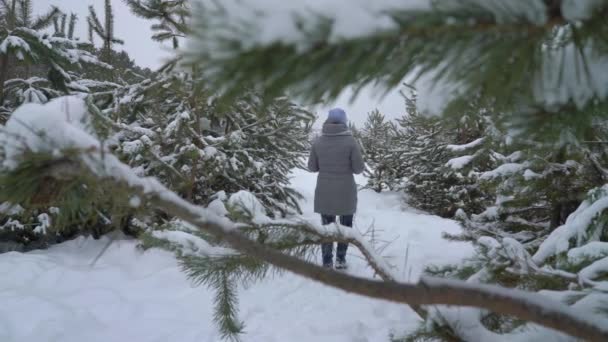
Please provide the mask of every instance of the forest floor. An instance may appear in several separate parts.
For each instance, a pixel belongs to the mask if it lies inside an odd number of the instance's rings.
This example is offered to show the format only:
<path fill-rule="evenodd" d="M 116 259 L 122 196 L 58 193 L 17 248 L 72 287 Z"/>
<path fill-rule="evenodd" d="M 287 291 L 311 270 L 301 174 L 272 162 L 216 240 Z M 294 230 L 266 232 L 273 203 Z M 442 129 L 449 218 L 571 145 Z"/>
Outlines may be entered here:
<path fill-rule="evenodd" d="M 213 342 L 221 340 L 213 321 L 213 292 L 193 285 L 180 269 L 172 253 L 155 249 L 143 251 L 137 248 L 137 241 L 125 239 L 114 241 L 100 259 L 91 267 L 91 263 L 106 244 L 107 239 L 80 238 L 40 251 L 0 254 L 0 342 L 53 341 L 70 342 L 121 341 Z M 391 333 L 401 334 L 416 327 L 419 321 L 415 313 L 405 306 L 353 295 L 286 273 L 240 290 L 240 317 L 246 324 L 246 333 L 241 340 L 245 342 L 369 342 L 388 342 Z M 359 194 L 359 204 L 354 228 L 364 232 L 374 229 L 373 238 L 379 246 L 388 243 L 382 252 L 406 279 L 415 281 L 426 265 L 455 263 L 473 253 L 469 244 L 444 240 L 441 232 L 457 233 L 461 228 L 454 222 L 404 207 L 400 195 L 362 190 Z M 306 219 L 320 220 L 313 212 L 312 204 L 316 175 L 301 171 L 294 171 L 292 185 L 303 194 L 302 208 Z M 349 273 L 371 278 L 374 274 L 354 247 L 348 253 Z M 365 179 L 357 177 L 357 182 L 364 185 Z"/>

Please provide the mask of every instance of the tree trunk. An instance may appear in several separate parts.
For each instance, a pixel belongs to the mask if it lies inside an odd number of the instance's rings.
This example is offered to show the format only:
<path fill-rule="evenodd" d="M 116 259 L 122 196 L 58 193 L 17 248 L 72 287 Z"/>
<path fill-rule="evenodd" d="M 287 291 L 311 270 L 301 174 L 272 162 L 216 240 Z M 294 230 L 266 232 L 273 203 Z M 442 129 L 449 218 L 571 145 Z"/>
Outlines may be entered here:
<path fill-rule="evenodd" d="M 8 75 L 9 59 L 8 55 L 1 55 L 0 58 L 0 105 L 1 107 L 4 103 L 4 85 L 7 79 Z"/>
<path fill-rule="evenodd" d="M 562 205 L 561 203 L 557 203 L 551 206 L 551 216 L 550 225 L 551 231 L 559 226 L 560 226 L 562 213 Z"/>
<path fill-rule="evenodd" d="M 551 213 L 551 218 L 550 227 L 552 230 L 564 224 L 569 215 L 573 213 L 577 209 L 580 204 L 580 201 L 571 200 L 566 202 L 560 202 L 552 206 Z"/>

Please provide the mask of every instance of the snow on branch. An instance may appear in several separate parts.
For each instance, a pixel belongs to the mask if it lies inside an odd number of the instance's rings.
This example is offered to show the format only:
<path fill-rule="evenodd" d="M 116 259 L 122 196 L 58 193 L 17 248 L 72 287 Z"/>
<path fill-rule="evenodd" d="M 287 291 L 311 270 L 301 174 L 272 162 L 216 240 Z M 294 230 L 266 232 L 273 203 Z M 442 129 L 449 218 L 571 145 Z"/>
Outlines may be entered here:
<path fill-rule="evenodd" d="M 481 174 L 480 178 L 484 180 L 489 180 L 497 178 L 511 175 L 520 171 L 526 167 L 525 165 L 517 163 L 507 163 L 501 165 L 495 169 L 490 171 L 485 172 Z"/>
<path fill-rule="evenodd" d="M 175 231 L 166 230 L 162 231 L 156 231 L 152 232 L 152 237 L 159 239 L 163 239 L 171 243 L 182 247 L 181 251 L 182 255 L 201 255 L 209 257 L 217 257 L 238 255 L 238 253 L 231 249 L 223 247 L 213 246 L 205 240 L 197 236 L 181 231 Z"/>
<path fill-rule="evenodd" d="M 161 210 L 198 228 L 228 243 L 233 249 L 264 261 L 274 266 L 345 291 L 373 298 L 413 305 L 434 305 L 438 304 L 475 307 L 492 311 L 501 314 L 511 315 L 590 341 L 608 341 L 608 328 L 583 310 L 577 310 L 541 295 L 495 286 L 429 277 L 422 277 L 417 284 L 400 283 L 395 281 L 381 281 L 357 277 L 327 269 L 273 249 L 251 240 L 240 232 L 234 223 L 212 210 L 193 205 L 165 187 L 156 178 L 140 178 L 133 170 L 103 149 L 101 144 L 88 129 L 86 104 L 81 98 L 69 97 L 53 100 L 47 106 L 29 105 L 20 107 L 8 120 L 2 141 L 20 134 L 21 149 L 12 149 L 9 158 L 9 165 L 14 166 L 21 156 L 18 151 L 30 150 L 40 152 L 47 151 L 59 156 L 64 148 L 79 149 L 83 152 L 73 159 L 62 158 L 55 164 L 50 163 L 48 175 L 62 178 L 77 177 L 87 173 L 102 180 L 129 187 L 134 194 Z"/>
<path fill-rule="evenodd" d="M 516 93 L 529 96 L 530 102 L 551 109 L 575 103 L 579 110 L 596 100 L 606 100 L 608 95 L 606 67 L 608 63 L 603 40 L 598 38 L 604 28 L 603 18 L 608 10 L 607 2 L 595 0 L 573 1 L 512 0 L 504 1 L 465 0 L 409 1 L 382 0 L 359 6 L 352 1 L 312 2 L 268 0 L 264 1 L 225 1 L 197 0 L 188 45 L 183 52 L 184 63 L 201 67 L 213 88 L 228 94 L 236 93 L 243 84 L 254 84 L 275 95 L 291 90 L 313 103 L 338 97 L 344 88 L 351 87 L 357 92 L 367 85 L 386 90 L 399 86 L 404 78 L 411 77 L 439 87 L 432 94 L 441 95 L 441 105 L 431 106 L 437 109 L 445 108 L 444 104 L 484 90 L 484 97 L 495 99 L 499 104 L 509 104 L 504 94 Z M 255 66 L 269 62 L 277 67 L 262 69 Z M 513 63 L 516 57 L 521 68 L 503 68 Z M 445 51 L 438 57 L 429 45 Z M 471 59 L 468 53 L 485 58 Z M 504 55 L 498 51 L 511 51 Z"/>
<path fill-rule="evenodd" d="M 396 281 L 401 280 L 399 276 L 383 257 L 377 253 L 372 245 L 361 234 L 357 229 L 347 228 L 338 224 L 322 226 L 321 227 L 307 223 L 300 228 L 311 234 L 333 241 L 337 241 L 351 244 L 357 247 L 367 260 L 376 273 L 385 281 Z"/>
<path fill-rule="evenodd" d="M 473 148 L 480 146 L 485 140 L 484 136 L 475 140 L 469 143 L 460 145 L 455 145 L 451 144 L 446 146 L 446 147 L 449 151 L 456 152 L 460 152 Z"/>
<path fill-rule="evenodd" d="M 470 155 L 466 155 L 464 156 L 458 157 L 451 159 L 447 162 L 445 166 L 451 168 L 455 170 L 459 170 L 467 166 L 474 158 L 474 156 Z"/>
<path fill-rule="evenodd" d="M 595 241 L 599 240 L 598 234 L 600 230 L 596 228 L 595 232 L 590 232 L 589 228 L 597 217 L 608 208 L 608 197 L 606 194 L 608 190 L 608 184 L 601 188 L 590 191 L 590 197 L 599 196 L 595 201 L 588 199 L 583 202 L 576 211 L 569 216 L 564 224 L 553 231 L 539 247 L 533 258 L 534 262 L 541 264 L 550 257 L 558 254 L 567 252 L 570 246 L 571 240 L 574 240 L 577 247 L 588 241 Z"/>

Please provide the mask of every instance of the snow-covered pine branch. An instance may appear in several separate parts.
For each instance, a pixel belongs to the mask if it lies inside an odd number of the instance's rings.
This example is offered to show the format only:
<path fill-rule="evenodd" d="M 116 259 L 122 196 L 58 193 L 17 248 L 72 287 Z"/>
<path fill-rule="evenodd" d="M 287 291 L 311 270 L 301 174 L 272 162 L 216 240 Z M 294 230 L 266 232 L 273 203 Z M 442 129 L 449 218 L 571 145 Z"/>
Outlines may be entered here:
<path fill-rule="evenodd" d="M 193 20 L 193 32 L 188 49 L 184 54 L 188 62 L 202 67 L 213 87 L 232 94 L 245 84 L 254 84 L 265 89 L 272 95 L 289 89 L 312 102 L 334 99 L 349 85 L 358 91 L 367 85 L 377 85 L 384 89 L 396 88 L 408 76 L 425 79 L 432 85 L 442 85 L 433 100 L 441 99 L 444 105 L 434 106 L 443 109 L 474 94 L 480 94 L 504 107 L 521 106 L 523 100 L 539 109 L 537 113 L 528 110 L 529 118 L 542 114 L 543 110 L 573 103 L 581 110 L 595 99 L 605 100 L 608 93 L 604 87 L 606 76 L 602 71 L 606 66 L 605 43 L 597 37 L 605 26 L 601 19 L 606 13 L 606 4 L 601 1 L 522 1 L 492 2 L 476 0 L 458 1 L 442 0 L 395 4 L 391 1 L 380 1 L 369 8 L 338 1 L 331 6 L 312 7 L 318 11 L 306 12 L 306 8 L 298 3 L 265 2 L 261 4 L 253 2 L 225 1 L 220 6 L 211 1 L 201 0 Z M 438 55 L 427 46 L 435 46 L 445 52 Z M 264 69 L 254 67 L 266 63 L 277 67 Z M 512 97 L 503 94 L 517 94 L 519 101 L 511 101 Z M 505 65 L 518 65 L 520 68 L 504 68 Z M 299 20 L 291 20 L 295 12 Z M 508 113 L 514 119 L 518 113 Z"/>
<path fill-rule="evenodd" d="M 313 115 L 283 96 L 263 103 L 260 97 L 252 92 L 234 102 L 231 106 L 223 106 L 213 101 L 198 74 L 174 73 L 160 74 L 150 79 L 116 90 L 113 104 L 103 111 L 109 117 L 111 126 L 119 130 L 117 137 L 117 153 L 121 155 L 134 167 L 139 167 L 144 175 L 154 175 L 196 203 L 207 204 L 213 195 L 220 191 L 234 193 L 240 190 L 247 190 L 258 196 L 271 215 L 280 216 L 299 211 L 298 194 L 288 187 L 287 174 L 294 168 L 302 168 L 302 158 L 308 151 L 308 134 Z"/>

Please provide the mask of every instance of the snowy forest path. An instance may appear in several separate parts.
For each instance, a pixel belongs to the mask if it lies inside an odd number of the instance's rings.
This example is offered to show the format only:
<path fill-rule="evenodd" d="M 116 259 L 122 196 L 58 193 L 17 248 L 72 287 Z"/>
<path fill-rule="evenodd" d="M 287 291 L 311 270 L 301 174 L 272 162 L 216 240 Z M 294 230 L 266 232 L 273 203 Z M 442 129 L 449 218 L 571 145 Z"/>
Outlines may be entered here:
<path fill-rule="evenodd" d="M 0 302 L 0 341 L 186 341 L 221 341 L 213 321 L 213 293 L 202 287 L 194 287 L 180 269 L 171 253 L 159 250 L 138 251 L 134 240 L 117 240 L 92 268 L 89 263 L 105 245 L 107 239 L 97 240 L 81 238 L 45 250 L 26 253 L 6 253 L 0 255 Z M 408 307 L 349 294 L 291 274 L 284 275 L 240 289 L 240 317 L 247 324 L 243 342 L 305 341 L 326 342 L 365 342 L 388 341 L 391 331 L 399 334 L 416 326 L 419 318 Z M 447 241 L 441 238 L 442 232 L 456 233 L 460 229 L 455 222 L 404 208 L 399 193 L 378 193 L 363 189 L 359 194 L 359 205 L 353 228 L 365 232 L 373 226 L 378 248 L 389 242 L 381 253 L 407 279 L 416 280 L 426 265 L 454 263 L 472 254 L 472 247 L 465 243 Z M 316 175 L 299 170 L 293 172 L 292 186 L 305 196 L 301 203 L 305 219 L 315 223 L 321 219 L 312 211 Z M 351 247 L 348 253 L 349 273 L 372 278 L 373 273 L 357 250 Z M 365 178 L 357 177 L 357 183 L 364 184 Z"/>

